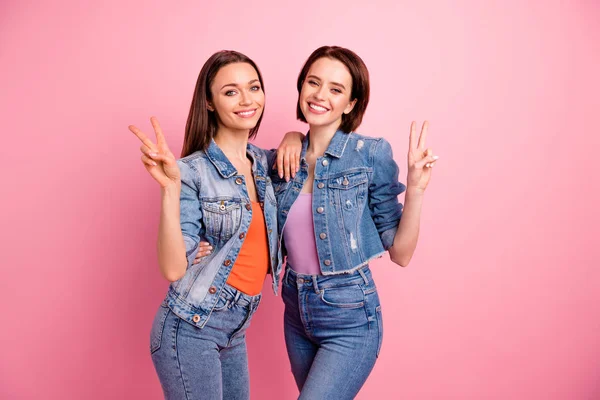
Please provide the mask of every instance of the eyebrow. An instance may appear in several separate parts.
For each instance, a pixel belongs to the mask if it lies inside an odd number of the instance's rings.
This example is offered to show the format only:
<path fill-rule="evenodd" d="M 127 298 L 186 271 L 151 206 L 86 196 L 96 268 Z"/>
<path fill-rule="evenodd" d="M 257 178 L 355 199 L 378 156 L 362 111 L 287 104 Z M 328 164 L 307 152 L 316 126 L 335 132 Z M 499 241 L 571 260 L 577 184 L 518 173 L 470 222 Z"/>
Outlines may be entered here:
<path fill-rule="evenodd" d="M 225 84 L 221 89 L 221 90 L 226 87 L 229 86 L 238 87 L 239 85 L 235 83 L 228 83 L 230 84 Z M 256 82 L 259 82 L 259 79 L 255 79 L 248 82 L 248 85 L 250 85 Z"/>
<path fill-rule="evenodd" d="M 344 85 L 340 83 L 334 82 L 329 82 L 333 85 L 338 86 L 344 89 L 344 90 L 346 89 Z M 322 80 L 318 77 L 314 75 L 310 75 L 305 79 L 312 78 L 320 81 Z"/>

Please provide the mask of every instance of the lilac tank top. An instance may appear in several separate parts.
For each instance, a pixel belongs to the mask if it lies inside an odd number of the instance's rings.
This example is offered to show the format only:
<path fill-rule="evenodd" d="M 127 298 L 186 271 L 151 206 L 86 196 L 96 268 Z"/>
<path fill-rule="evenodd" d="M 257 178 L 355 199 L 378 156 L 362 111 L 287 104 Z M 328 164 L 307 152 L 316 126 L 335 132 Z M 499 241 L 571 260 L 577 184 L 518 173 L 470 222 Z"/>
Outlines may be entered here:
<path fill-rule="evenodd" d="M 283 234 L 287 251 L 287 261 L 290 267 L 296 272 L 302 274 L 317 275 L 321 274 L 316 246 L 313 221 L 312 202 L 312 193 L 300 193 L 290 210 L 284 227 Z"/>

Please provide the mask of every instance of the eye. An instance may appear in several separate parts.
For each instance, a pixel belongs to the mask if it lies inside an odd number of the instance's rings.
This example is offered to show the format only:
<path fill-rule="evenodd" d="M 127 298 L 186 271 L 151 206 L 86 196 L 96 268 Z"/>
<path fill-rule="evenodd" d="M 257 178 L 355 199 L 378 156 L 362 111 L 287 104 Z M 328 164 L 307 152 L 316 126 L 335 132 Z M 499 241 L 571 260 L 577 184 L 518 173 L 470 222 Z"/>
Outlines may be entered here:
<path fill-rule="evenodd" d="M 317 82 L 313 80 L 309 80 L 308 83 L 309 85 L 314 86 L 318 86 L 318 83 Z"/>
<path fill-rule="evenodd" d="M 260 91 L 261 89 L 262 88 L 258 85 L 253 86 L 251 87 L 251 91 Z"/>
<path fill-rule="evenodd" d="M 224 95 L 229 96 L 234 96 L 237 92 L 233 90 L 231 90 L 224 93 L 226 94 Z"/>
<path fill-rule="evenodd" d="M 334 88 L 330 90 L 332 91 L 332 92 L 336 94 L 340 94 L 343 92 L 340 89 Z"/>

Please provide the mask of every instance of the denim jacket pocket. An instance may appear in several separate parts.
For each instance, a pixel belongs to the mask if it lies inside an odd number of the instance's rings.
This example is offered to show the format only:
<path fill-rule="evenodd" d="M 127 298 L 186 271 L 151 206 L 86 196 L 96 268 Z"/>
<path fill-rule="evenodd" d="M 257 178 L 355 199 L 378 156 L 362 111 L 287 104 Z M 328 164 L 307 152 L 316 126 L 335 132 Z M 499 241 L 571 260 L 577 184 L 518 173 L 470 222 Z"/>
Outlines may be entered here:
<path fill-rule="evenodd" d="M 239 227 L 241 219 L 241 203 L 231 200 L 215 200 L 213 201 L 202 201 L 203 221 L 205 226 L 206 236 L 213 238 L 217 241 L 225 242 L 229 240 Z"/>
<path fill-rule="evenodd" d="M 332 178 L 329 179 L 328 184 L 330 191 L 332 203 L 336 206 L 348 211 L 355 210 L 362 205 L 366 198 L 368 185 L 368 178 L 366 172 L 355 172 L 353 173 L 349 173 Z"/>

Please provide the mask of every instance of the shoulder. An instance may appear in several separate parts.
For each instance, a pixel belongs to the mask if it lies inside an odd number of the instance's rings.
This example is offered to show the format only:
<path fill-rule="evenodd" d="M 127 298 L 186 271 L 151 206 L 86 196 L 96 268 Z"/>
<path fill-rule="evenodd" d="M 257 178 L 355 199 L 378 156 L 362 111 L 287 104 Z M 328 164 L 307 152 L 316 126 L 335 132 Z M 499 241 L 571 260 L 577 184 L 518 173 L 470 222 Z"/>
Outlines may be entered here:
<path fill-rule="evenodd" d="M 267 161 L 267 151 L 249 142 L 247 147 L 250 152 L 254 155 L 257 161 L 259 161 L 265 165 L 266 165 Z"/>

